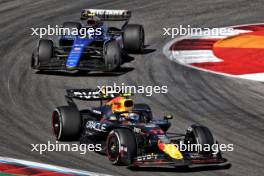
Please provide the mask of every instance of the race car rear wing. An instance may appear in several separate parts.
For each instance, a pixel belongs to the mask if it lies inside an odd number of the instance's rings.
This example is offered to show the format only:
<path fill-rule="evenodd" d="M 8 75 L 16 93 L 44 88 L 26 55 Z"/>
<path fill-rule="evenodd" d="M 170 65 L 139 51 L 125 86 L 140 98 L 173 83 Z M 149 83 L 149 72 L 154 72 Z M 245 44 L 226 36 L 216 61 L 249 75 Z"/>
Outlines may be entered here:
<path fill-rule="evenodd" d="M 102 100 L 107 100 L 112 99 L 118 96 L 127 97 L 131 96 L 131 94 L 127 93 L 118 93 L 114 92 L 104 89 L 70 89 L 66 90 L 67 93 L 66 98 L 70 98 L 70 99 L 74 98 L 76 99 L 89 101 Z"/>
<path fill-rule="evenodd" d="M 128 21 L 131 17 L 131 11 L 125 10 L 115 10 L 97 9 L 83 9 L 81 15 L 81 20 L 85 20 L 90 17 L 92 16 L 96 16 L 100 18 L 101 20 L 106 21 Z"/>

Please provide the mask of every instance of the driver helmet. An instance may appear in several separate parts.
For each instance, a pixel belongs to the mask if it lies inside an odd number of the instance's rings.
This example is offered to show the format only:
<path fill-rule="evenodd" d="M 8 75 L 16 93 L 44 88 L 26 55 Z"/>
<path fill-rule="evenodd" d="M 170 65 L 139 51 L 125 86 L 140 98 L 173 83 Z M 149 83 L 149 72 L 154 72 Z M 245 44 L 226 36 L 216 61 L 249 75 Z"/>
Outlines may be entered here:
<path fill-rule="evenodd" d="M 139 114 L 135 113 L 129 113 L 128 116 L 129 119 L 134 121 L 138 121 L 140 118 Z"/>
<path fill-rule="evenodd" d="M 128 119 L 129 115 L 129 113 L 123 113 L 119 115 L 121 116 L 120 117 L 124 119 Z"/>
<path fill-rule="evenodd" d="M 101 22 L 102 23 L 99 17 L 95 16 L 91 17 L 90 16 L 87 20 L 87 25 L 92 27 L 96 27 L 100 26 Z"/>

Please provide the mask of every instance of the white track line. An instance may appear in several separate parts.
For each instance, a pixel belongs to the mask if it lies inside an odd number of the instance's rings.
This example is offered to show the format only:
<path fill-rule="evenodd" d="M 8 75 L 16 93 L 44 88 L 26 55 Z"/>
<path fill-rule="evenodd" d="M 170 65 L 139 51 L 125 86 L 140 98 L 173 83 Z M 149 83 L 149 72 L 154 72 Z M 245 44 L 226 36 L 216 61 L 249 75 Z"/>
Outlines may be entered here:
<path fill-rule="evenodd" d="M 213 54 L 212 50 L 175 50 L 177 51 L 172 51 L 173 58 L 172 59 L 177 61 L 183 64 L 204 63 L 205 62 L 220 62 L 224 61 L 218 58 Z"/>
<path fill-rule="evenodd" d="M 19 164 L 27 166 L 32 168 L 41 169 L 58 172 L 68 174 L 84 175 L 89 176 L 112 176 L 110 175 L 97 173 L 93 172 L 85 171 L 74 169 L 67 168 L 63 167 L 46 164 L 45 164 L 34 162 L 24 160 L 14 159 L 15 158 L 0 157 L 0 163 L 15 164 Z"/>
<path fill-rule="evenodd" d="M 208 70 L 190 65 L 190 64 L 195 63 L 200 63 L 204 61 L 205 61 L 206 63 L 206 59 L 213 60 L 209 62 L 219 62 L 223 60 L 221 60 L 215 56 L 211 57 L 213 53 L 208 53 L 207 49 L 202 55 L 206 56 L 208 57 L 204 60 L 201 57 L 201 60 L 198 59 L 200 56 L 193 56 L 192 54 L 196 53 L 192 51 L 193 53 L 186 51 L 171 51 L 170 48 L 173 44 L 184 39 L 195 39 L 202 38 L 200 39 L 221 38 L 225 38 L 244 33 L 253 32 L 249 30 L 244 30 L 234 29 L 232 33 L 227 33 L 224 37 L 223 35 L 207 36 L 200 36 L 202 35 L 192 36 L 189 35 L 185 36 L 181 36 L 177 38 L 174 39 L 166 44 L 163 48 L 163 52 L 166 57 L 171 60 L 177 63 L 190 68 L 210 73 L 226 76 L 236 78 L 246 79 L 248 80 L 264 82 L 264 73 L 249 74 L 239 75 L 234 75 L 217 72 Z M 264 23 L 255 23 L 251 24 L 248 24 L 231 26 L 225 28 L 232 28 L 246 26 L 253 25 L 257 25 L 264 24 Z M 180 54 L 187 54 L 187 56 L 180 56 L 179 52 L 183 52 Z M 201 52 L 198 49 L 198 53 Z M 196 60 L 198 62 L 193 62 Z"/>
<path fill-rule="evenodd" d="M 253 74 L 249 74 L 239 75 L 236 77 L 247 79 L 258 81 L 264 82 L 264 73 L 257 73 Z"/>

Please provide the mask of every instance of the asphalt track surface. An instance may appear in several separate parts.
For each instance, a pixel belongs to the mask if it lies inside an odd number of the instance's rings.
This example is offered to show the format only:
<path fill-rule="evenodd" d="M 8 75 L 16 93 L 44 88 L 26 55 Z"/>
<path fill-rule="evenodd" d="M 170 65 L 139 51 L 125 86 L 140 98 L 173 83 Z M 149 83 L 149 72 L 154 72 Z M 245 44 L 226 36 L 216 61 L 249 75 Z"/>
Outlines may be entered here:
<path fill-rule="evenodd" d="M 260 0 L 249 1 L 245 0 L 202 0 L 187 1 L 183 0 L 145 0 L 129 1 L 117 0 L 113 1 L 103 0 L 98 1 L 64 0 L 59 1 L 51 0 L 42 1 L 28 0 L 0 0 L 0 7 L 0 44 L 1 48 L 0 59 L 0 133 L 0 155 L 80 169 L 117 175 L 198 175 L 230 175 L 234 176 L 245 175 L 263 175 L 264 171 L 264 142 L 263 138 L 264 134 L 264 99 L 263 84 L 251 81 L 229 78 L 193 70 L 180 66 L 168 60 L 162 53 L 162 48 L 171 38 L 162 36 L 162 27 L 177 27 L 181 24 L 186 25 L 190 24 L 194 27 L 214 27 L 259 22 L 264 18 L 264 3 Z M 35 152 L 31 152 L 31 143 L 47 143 L 48 140 L 55 141 L 51 134 L 51 113 L 54 107 L 65 104 L 64 96 L 66 88 L 79 88 L 94 87 L 95 85 L 112 84 L 113 82 L 131 85 L 168 85 L 169 93 L 165 95 L 154 95 L 150 97 L 136 95 L 135 99 L 151 105 L 156 116 L 162 116 L 166 111 L 175 115 L 171 131 L 182 132 L 190 125 L 194 123 L 199 123 L 210 127 L 218 140 L 222 143 L 234 143 L 234 152 L 228 152 L 224 155 L 232 164 L 231 168 L 204 167 L 187 170 L 183 169 L 149 168 L 132 171 L 124 167 L 114 167 L 104 156 L 91 152 L 86 155 L 81 155 L 75 152 L 51 152 L 41 156 Z M 82 8 L 100 8 L 129 9 L 133 11 L 132 22 L 144 24 L 147 38 L 148 51 L 143 55 L 131 55 L 135 59 L 124 65 L 124 73 L 118 76 L 98 74 L 71 76 L 61 74 L 57 75 L 51 74 L 35 74 L 29 67 L 31 53 L 37 42 L 37 37 L 31 37 L 30 27 L 43 27 L 49 24 L 54 25 L 65 21 L 78 20 Z"/>

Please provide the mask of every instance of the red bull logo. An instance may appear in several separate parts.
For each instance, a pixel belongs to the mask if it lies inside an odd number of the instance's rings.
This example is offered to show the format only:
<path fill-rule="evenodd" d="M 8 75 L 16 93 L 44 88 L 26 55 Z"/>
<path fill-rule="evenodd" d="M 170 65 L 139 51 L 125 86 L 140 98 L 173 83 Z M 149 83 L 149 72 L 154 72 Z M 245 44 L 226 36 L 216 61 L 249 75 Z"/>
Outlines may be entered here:
<path fill-rule="evenodd" d="M 183 159 L 183 157 L 179 149 L 173 144 L 168 144 L 160 143 L 159 141 L 158 145 L 159 149 L 168 155 L 172 158 L 180 160 L 181 159 Z"/>

